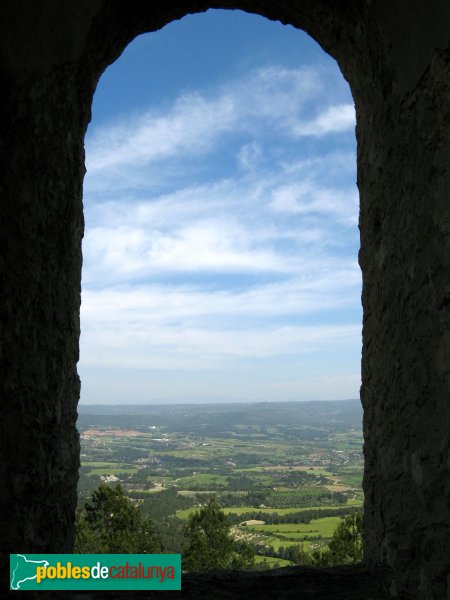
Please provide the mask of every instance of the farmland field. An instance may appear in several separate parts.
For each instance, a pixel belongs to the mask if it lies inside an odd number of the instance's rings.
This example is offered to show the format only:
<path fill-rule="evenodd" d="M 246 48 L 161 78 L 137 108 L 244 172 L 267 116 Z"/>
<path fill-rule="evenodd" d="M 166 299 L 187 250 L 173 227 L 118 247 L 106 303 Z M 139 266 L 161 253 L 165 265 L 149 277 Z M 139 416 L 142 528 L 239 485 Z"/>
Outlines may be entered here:
<path fill-rule="evenodd" d="M 254 525 L 247 526 L 250 530 L 262 533 L 266 533 L 270 535 L 281 534 L 276 537 L 287 539 L 306 539 L 320 536 L 326 538 L 330 538 L 340 519 L 339 517 L 324 517 L 326 518 L 312 520 L 307 524 L 288 524 L 284 523 L 278 524 Z"/>

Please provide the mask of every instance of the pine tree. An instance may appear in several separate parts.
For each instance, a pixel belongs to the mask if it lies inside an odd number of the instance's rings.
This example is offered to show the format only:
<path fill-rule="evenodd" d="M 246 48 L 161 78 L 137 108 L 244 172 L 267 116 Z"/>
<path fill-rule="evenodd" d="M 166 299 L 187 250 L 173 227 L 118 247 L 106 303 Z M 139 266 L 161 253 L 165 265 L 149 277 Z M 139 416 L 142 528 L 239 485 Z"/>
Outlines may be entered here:
<path fill-rule="evenodd" d="M 185 534 L 188 541 L 183 553 L 183 569 L 190 571 L 211 571 L 233 569 L 246 569 L 254 564 L 254 550 L 248 543 L 235 541 L 230 534 L 230 526 L 224 513 L 215 498 L 211 498 L 205 507 L 191 515 L 185 528 Z"/>
<path fill-rule="evenodd" d="M 312 553 L 312 558 L 314 566 L 323 567 L 332 566 L 342 564 L 349 564 L 361 561 L 363 557 L 362 534 L 362 525 L 363 517 L 362 513 L 353 513 L 343 518 L 336 528 L 326 551 L 316 550 Z"/>
<path fill-rule="evenodd" d="M 336 563 L 343 564 L 358 562 L 362 560 L 363 551 L 362 544 L 362 522 L 363 518 L 362 513 L 354 513 L 347 516 L 339 523 L 334 532 L 332 539 L 329 544 L 330 551 L 335 558 Z"/>
<path fill-rule="evenodd" d="M 92 495 L 91 501 L 86 503 L 83 511 L 79 511 L 77 515 L 75 551 L 82 553 L 154 553 L 161 551 L 161 544 L 154 531 L 153 525 L 150 519 L 144 516 L 140 512 L 125 495 L 120 485 L 113 487 L 101 485 Z"/>

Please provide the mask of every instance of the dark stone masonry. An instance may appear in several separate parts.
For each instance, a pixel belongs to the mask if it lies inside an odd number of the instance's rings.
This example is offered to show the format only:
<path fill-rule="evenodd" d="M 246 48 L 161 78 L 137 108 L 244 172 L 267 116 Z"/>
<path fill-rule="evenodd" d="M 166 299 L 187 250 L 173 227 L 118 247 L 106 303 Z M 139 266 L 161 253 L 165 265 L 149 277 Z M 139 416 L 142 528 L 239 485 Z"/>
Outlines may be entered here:
<path fill-rule="evenodd" d="M 0 7 L 0 343 L 2 410 L 0 418 L 0 542 L 2 582 L 9 552 L 71 552 L 80 444 L 75 426 L 80 384 L 76 368 L 78 357 L 84 157 L 83 138 L 89 121 L 92 98 L 99 77 L 137 34 L 154 31 L 188 13 L 215 7 L 241 9 L 291 24 L 309 33 L 337 62 L 351 89 L 356 106 L 361 245 L 359 259 L 363 275 L 362 301 L 364 310 L 361 396 L 364 409 L 365 463 L 365 568 L 361 571 L 338 569 L 318 575 L 307 570 L 280 574 L 188 578 L 184 598 L 378 598 L 373 585 L 381 584 L 385 598 L 436 600 L 450 599 L 450 9 L 448 0 L 109 0 L 2 0 Z"/>

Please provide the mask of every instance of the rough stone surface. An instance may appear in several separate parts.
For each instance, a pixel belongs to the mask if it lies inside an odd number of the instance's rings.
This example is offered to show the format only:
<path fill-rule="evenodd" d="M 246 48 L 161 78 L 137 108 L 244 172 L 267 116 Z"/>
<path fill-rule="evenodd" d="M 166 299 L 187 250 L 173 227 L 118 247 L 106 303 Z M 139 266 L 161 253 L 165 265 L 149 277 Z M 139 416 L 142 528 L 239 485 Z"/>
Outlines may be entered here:
<path fill-rule="evenodd" d="M 153 31 L 184 14 L 213 7 L 240 8 L 302 28 L 315 38 L 337 61 L 351 87 L 357 111 L 358 183 L 361 199 L 360 217 L 364 315 L 361 395 L 364 408 L 365 459 L 365 563 L 374 572 L 379 570 L 391 597 L 440 600 L 450 597 L 450 455 L 449 442 L 450 402 L 450 4 L 447 0 L 248 0 L 198 1 L 154 0 L 4 0 L 0 5 L 0 194 L 0 345 L 2 412 L 0 419 L 0 542 L 2 551 L 57 552 L 71 550 L 79 449 L 75 425 L 79 386 L 76 366 L 78 355 L 82 217 L 83 137 L 89 120 L 92 97 L 99 76 L 137 34 Z M 286 585 L 301 594 L 301 587 L 294 576 Z M 254 595 L 263 596 L 263 584 Z"/>

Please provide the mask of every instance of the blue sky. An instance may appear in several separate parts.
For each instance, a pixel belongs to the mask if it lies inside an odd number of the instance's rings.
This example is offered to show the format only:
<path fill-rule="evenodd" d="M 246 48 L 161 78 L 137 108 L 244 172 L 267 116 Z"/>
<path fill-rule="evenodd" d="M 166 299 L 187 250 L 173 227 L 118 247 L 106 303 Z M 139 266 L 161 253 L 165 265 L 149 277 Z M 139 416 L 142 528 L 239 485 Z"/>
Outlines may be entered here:
<path fill-rule="evenodd" d="M 92 121 L 86 136 L 85 225 L 79 372 L 82 380 L 81 403 L 122 403 L 304 400 L 358 398 L 360 381 L 361 323 L 361 274 L 356 260 L 359 244 L 353 100 L 337 65 L 310 37 L 294 28 L 236 11 L 210 11 L 170 24 L 158 32 L 138 37 L 103 75 L 95 95 Z"/>

